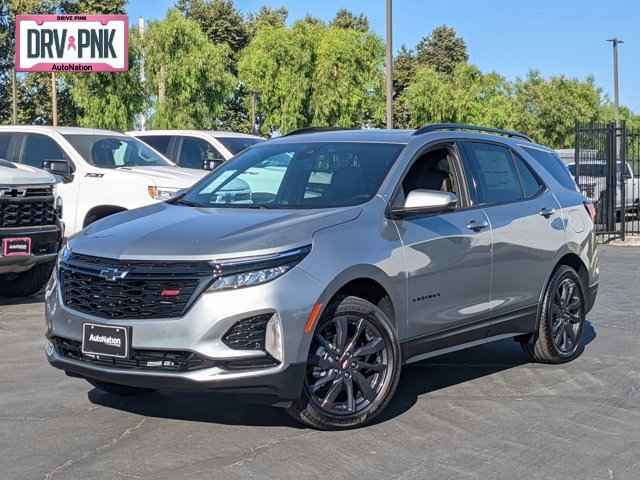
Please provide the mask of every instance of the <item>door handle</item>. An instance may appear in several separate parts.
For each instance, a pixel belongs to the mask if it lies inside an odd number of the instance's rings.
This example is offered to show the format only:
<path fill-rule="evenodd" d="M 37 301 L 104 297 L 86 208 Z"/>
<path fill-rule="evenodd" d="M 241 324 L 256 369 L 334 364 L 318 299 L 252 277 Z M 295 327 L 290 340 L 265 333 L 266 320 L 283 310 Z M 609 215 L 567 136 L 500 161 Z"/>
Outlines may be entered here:
<path fill-rule="evenodd" d="M 544 217 L 547 218 L 551 217 L 555 212 L 555 209 L 551 208 L 547 208 L 545 207 L 540 210 L 539 214 Z"/>
<path fill-rule="evenodd" d="M 478 232 L 484 229 L 489 228 L 489 223 L 486 221 L 481 221 L 471 220 L 467 225 L 467 229 L 477 232 Z"/>

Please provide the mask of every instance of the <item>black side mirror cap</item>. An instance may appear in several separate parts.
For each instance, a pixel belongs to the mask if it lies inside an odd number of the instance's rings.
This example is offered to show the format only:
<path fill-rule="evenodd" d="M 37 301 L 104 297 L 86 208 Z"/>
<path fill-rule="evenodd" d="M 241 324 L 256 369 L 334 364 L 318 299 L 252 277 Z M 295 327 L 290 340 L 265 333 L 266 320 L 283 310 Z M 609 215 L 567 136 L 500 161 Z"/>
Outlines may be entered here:
<path fill-rule="evenodd" d="M 68 183 L 72 181 L 73 177 L 73 171 L 71 166 L 69 162 L 65 160 L 45 160 L 43 163 L 43 169 L 56 176 L 62 177 L 64 183 Z"/>

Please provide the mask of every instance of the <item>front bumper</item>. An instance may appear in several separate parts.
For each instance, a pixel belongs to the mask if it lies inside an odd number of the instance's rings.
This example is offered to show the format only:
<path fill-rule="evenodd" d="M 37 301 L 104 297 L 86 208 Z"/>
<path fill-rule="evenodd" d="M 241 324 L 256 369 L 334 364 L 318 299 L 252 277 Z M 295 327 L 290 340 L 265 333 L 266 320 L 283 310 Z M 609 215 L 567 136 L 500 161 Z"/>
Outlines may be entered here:
<path fill-rule="evenodd" d="M 14 238 L 27 237 L 31 238 L 32 244 L 32 254 L 28 256 L 13 256 L 5 257 L 0 253 L 0 274 L 21 273 L 27 271 L 37 264 L 50 262 L 54 261 L 61 244 L 62 236 L 62 227 L 55 225 L 42 227 L 25 227 L 0 229 L 0 246 L 4 238 Z"/>
<path fill-rule="evenodd" d="M 271 312 L 279 317 L 281 326 L 283 359 L 278 365 L 259 368 L 255 367 L 229 370 L 216 366 L 187 371 L 171 372 L 135 369 L 113 368 L 64 356 L 50 343 L 47 349 L 47 359 L 52 366 L 63 370 L 72 376 L 125 385 L 163 390 L 232 392 L 265 397 L 273 403 L 298 399 L 301 392 L 310 337 L 303 329 L 312 306 L 321 294 L 321 285 L 300 268 L 294 268 L 283 276 L 267 284 L 241 289 L 202 294 L 182 317 L 162 319 L 111 320 L 88 315 L 68 308 L 61 302 L 60 286 L 54 273 L 45 292 L 47 337 L 66 339 L 78 342 L 82 340 L 82 324 L 87 323 L 124 326 L 131 328 L 131 350 L 178 351 L 192 352 L 217 364 L 233 361 L 254 359 L 266 356 L 265 352 L 231 349 L 222 340 L 225 333 L 241 319 Z"/>

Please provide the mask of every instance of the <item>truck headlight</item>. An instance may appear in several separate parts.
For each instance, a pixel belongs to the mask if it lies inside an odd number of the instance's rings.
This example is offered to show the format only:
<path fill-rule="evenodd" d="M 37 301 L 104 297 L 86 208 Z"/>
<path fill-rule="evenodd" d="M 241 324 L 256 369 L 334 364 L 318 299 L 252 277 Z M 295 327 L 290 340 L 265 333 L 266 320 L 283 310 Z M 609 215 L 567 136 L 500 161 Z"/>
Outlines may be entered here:
<path fill-rule="evenodd" d="M 216 291 L 241 288 L 263 284 L 273 280 L 283 275 L 301 261 L 311 251 L 311 246 L 307 246 L 277 254 L 247 259 L 231 260 L 213 263 L 216 270 L 216 278 L 207 291 Z"/>
<path fill-rule="evenodd" d="M 180 189 L 172 187 L 166 187 L 148 186 L 148 193 L 151 198 L 155 200 L 163 201 L 168 200 L 172 198 L 177 194 Z"/>

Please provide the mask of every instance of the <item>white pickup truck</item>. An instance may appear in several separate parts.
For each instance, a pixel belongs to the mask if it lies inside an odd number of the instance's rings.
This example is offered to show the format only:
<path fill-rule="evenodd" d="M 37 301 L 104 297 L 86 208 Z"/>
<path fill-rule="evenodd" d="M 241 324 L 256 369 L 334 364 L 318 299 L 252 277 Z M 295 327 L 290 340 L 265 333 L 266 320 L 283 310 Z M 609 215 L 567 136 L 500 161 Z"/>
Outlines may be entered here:
<path fill-rule="evenodd" d="M 105 130 L 65 127 L 23 126 L 0 127 L 0 158 L 16 164 L 42 168 L 54 174 L 60 182 L 57 189 L 64 203 L 63 217 L 66 236 L 71 236 L 90 223 L 114 213 L 144 206 L 152 203 L 169 199 L 179 190 L 190 186 L 205 175 L 207 171 L 181 168 L 141 141 L 125 134 Z"/>
<path fill-rule="evenodd" d="M 17 165 L 0 159 L 0 296 L 18 297 L 31 295 L 42 288 L 50 276 L 62 239 L 62 224 L 60 220 L 62 205 L 56 191 L 56 179 L 48 173 L 38 169 L 23 165 Z"/>

